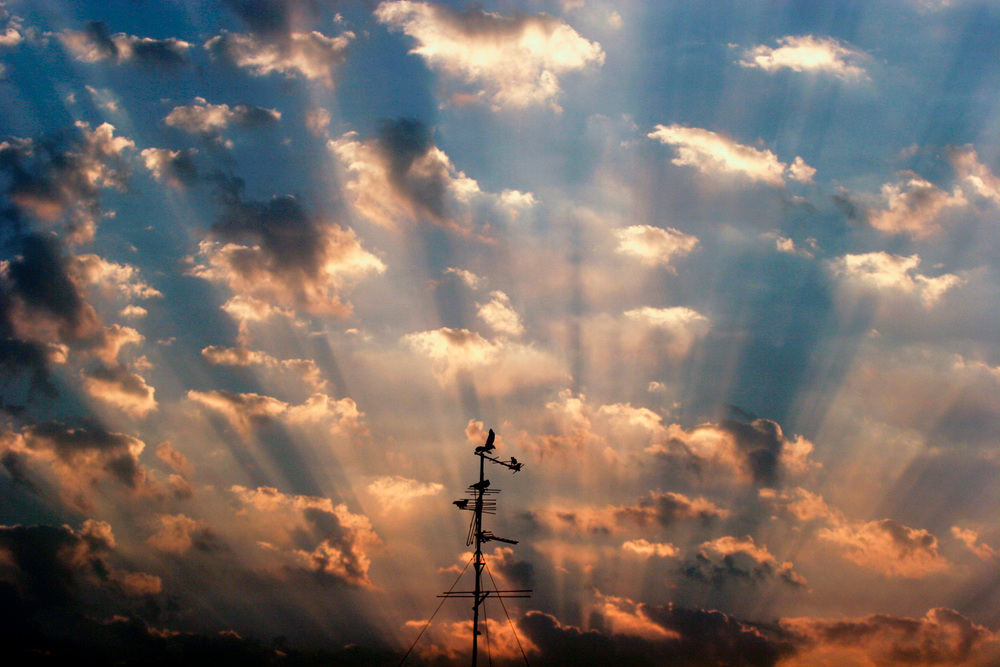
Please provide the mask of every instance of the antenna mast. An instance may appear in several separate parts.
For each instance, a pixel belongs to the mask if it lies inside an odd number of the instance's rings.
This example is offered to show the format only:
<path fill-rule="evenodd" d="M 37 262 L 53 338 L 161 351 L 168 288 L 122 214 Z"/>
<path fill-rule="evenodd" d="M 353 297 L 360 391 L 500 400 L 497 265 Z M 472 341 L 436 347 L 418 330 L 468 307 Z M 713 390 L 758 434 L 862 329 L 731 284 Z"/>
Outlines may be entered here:
<path fill-rule="evenodd" d="M 483 528 L 483 514 L 496 514 L 496 496 L 501 490 L 490 488 L 490 481 L 485 478 L 485 461 L 489 460 L 493 463 L 506 467 L 516 473 L 524 466 L 513 457 L 508 461 L 493 456 L 495 433 L 490 428 L 485 444 L 476 448 L 474 454 L 480 458 L 479 471 L 479 481 L 468 488 L 466 498 L 453 502 L 459 509 L 474 512 L 467 541 L 467 546 L 475 545 L 473 560 L 475 572 L 475 583 L 473 591 L 451 591 L 438 596 L 448 598 L 458 597 L 474 599 L 472 637 L 472 667 L 476 667 L 478 658 L 479 615 L 480 607 L 491 594 L 498 598 L 530 598 L 531 589 L 483 591 L 482 572 L 486 565 L 482 550 L 482 544 L 489 541 L 496 541 L 517 545 L 517 540 L 502 538 Z"/>

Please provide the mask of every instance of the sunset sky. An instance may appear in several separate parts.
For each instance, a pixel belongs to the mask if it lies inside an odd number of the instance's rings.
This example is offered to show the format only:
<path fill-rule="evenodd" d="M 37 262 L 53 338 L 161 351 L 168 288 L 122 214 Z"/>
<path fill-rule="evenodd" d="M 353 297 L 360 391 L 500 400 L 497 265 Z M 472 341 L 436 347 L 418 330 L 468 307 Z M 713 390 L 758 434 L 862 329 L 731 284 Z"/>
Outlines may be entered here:
<path fill-rule="evenodd" d="M 839 666 L 1000 665 L 1000 2 L 971 0 L 795 1 L 486 0 L 481 3 L 343 0 L 8 0 L 0 3 L 0 631 L 5 651 L 114 659 L 223 660 L 398 664 L 469 560 L 468 514 L 453 505 L 479 477 L 474 450 L 494 428 L 500 457 L 524 462 L 521 473 L 486 464 L 500 507 L 485 527 L 520 544 L 488 543 L 489 587 L 534 589 L 531 599 L 505 601 L 517 634 L 494 599 L 485 603 L 490 657 L 522 664 Z M 446 600 L 406 662 L 469 661 L 471 604 Z M 472 588 L 471 567 L 455 590 Z"/>

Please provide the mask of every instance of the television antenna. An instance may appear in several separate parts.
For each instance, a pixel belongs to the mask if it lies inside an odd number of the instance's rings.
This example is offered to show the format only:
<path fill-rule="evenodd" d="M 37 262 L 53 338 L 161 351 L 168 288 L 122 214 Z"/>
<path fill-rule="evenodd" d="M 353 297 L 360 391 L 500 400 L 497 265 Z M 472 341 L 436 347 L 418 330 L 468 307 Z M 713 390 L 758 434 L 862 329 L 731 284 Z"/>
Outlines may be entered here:
<path fill-rule="evenodd" d="M 485 444 L 475 447 L 474 454 L 479 457 L 479 481 L 466 488 L 466 497 L 452 502 L 458 509 L 473 513 L 465 546 L 475 546 L 471 563 L 474 567 L 475 575 L 474 590 L 461 591 L 450 590 L 437 596 L 445 599 L 460 598 L 473 599 L 472 650 L 472 667 L 477 667 L 478 657 L 478 639 L 480 635 L 480 606 L 485 611 L 484 603 L 488 597 L 494 597 L 500 601 L 526 664 L 527 659 L 502 599 L 530 597 L 531 589 L 498 590 L 494 581 L 494 589 L 484 589 L 482 575 L 484 569 L 488 570 L 482 548 L 483 543 L 494 541 L 517 545 L 517 540 L 502 538 L 483 527 L 483 514 L 496 515 L 497 499 L 500 489 L 492 488 L 490 480 L 485 477 L 485 461 L 510 469 L 515 474 L 521 470 L 524 464 L 513 457 L 506 461 L 493 455 L 495 436 L 493 429 L 489 429 Z M 424 631 L 433 619 L 433 614 L 399 664 L 402 665 Z"/>

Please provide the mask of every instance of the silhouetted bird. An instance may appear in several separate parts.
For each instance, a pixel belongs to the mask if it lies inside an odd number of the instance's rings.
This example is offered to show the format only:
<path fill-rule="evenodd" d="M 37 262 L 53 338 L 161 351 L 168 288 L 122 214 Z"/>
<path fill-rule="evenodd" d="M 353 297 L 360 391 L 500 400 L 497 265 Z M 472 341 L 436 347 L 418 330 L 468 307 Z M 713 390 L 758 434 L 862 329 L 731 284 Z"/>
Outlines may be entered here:
<path fill-rule="evenodd" d="M 510 462 L 510 466 L 514 473 L 515 473 L 521 470 L 523 466 L 523 463 L 518 462 L 516 458 L 512 456 Z"/>
<path fill-rule="evenodd" d="M 488 436 L 486 441 L 484 445 L 480 446 L 475 449 L 475 453 L 477 454 L 490 452 L 495 449 L 494 442 L 495 438 L 495 434 L 493 430 L 489 428 Z"/>
<path fill-rule="evenodd" d="M 468 504 L 470 499 L 463 499 L 461 500 L 452 501 L 458 508 L 462 510 L 467 509 Z"/>
<path fill-rule="evenodd" d="M 490 486 L 490 480 L 486 479 L 473 485 L 472 484 L 472 488 L 476 490 L 484 490 Z"/>

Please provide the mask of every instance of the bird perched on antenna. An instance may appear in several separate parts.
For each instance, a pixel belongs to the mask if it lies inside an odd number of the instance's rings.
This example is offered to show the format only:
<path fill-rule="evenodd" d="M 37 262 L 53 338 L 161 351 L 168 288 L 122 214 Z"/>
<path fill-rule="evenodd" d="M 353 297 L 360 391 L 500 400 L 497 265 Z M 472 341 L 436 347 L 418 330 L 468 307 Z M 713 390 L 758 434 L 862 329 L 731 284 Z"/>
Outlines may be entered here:
<path fill-rule="evenodd" d="M 458 508 L 462 510 L 467 509 L 469 501 L 469 499 L 463 499 L 454 501 L 453 502 Z"/>
<path fill-rule="evenodd" d="M 495 438 L 495 434 L 493 429 L 489 429 L 488 436 L 486 441 L 484 445 L 480 446 L 475 449 L 476 454 L 484 453 L 488 453 L 494 450 L 495 448 L 494 442 Z"/>
<path fill-rule="evenodd" d="M 487 489 L 490 485 L 490 480 L 485 479 L 480 482 L 471 485 L 471 488 L 478 490 L 483 490 Z"/>
<path fill-rule="evenodd" d="M 524 464 L 520 462 L 518 462 L 516 458 L 512 456 L 510 460 L 509 466 L 513 471 L 516 475 L 516 472 L 520 471 Z"/>

